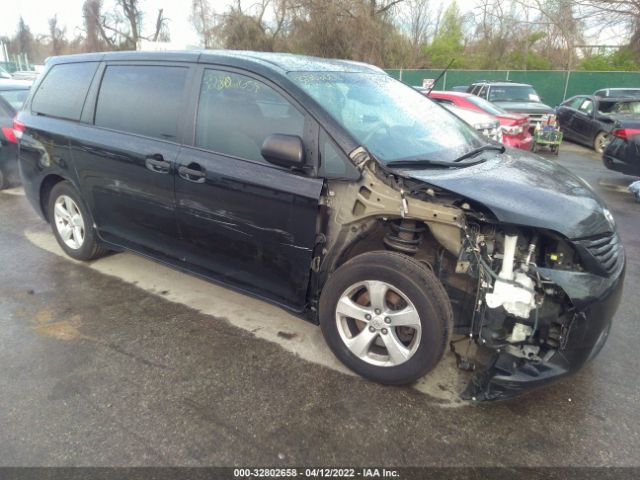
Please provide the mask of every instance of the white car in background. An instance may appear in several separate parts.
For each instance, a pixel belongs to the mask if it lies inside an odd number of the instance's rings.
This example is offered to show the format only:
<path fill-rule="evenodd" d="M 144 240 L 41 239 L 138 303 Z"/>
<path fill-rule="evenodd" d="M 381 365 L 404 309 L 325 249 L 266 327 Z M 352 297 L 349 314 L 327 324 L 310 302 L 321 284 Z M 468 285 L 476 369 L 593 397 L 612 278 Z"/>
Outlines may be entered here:
<path fill-rule="evenodd" d="M 449 104 L 440 104 L 446 109 L 467 123 L 484 136 L 496 142 L 503 143 L 503 138 L 502 131 L 499 120 L 494 116 Z"/>

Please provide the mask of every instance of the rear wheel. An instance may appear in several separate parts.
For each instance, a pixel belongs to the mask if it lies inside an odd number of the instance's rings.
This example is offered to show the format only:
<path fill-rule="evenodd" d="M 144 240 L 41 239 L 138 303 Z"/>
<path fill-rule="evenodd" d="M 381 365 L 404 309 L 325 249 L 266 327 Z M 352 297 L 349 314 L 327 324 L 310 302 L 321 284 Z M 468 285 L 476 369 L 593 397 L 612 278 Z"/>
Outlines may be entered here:
<path fill-rule="evenodd" d="M 320 301 L 320 321 L 323 334 L 329 346 L 337 357 L 347 366 L 362 376 L 381 383 L 396 385 L 411 383 L 433 369 L 442 357 L 451 330 L 452 312 L 450 303 L 443 286 L 429 269 L 413 258 L 395 252 L 377 251 L 360 255 L 340 267 L 328 280 L 323 290 Z"/>
<path fill-rule="evenodd" d="M 53 187 L 49 197 L 48 216 L 55 237 L 59 244 L 66 254 L 75 259 L 86 261 L 93 260 L 105 254 L 107 250 L 100 242 L 95 231 L 92 215 L 71 183 L 63 181 Z"/>
<path fill-rule="evenodd" d="M 603 153 L 606 148 L 608 141 L 608 134 L 605 132 L 599 132 L 596 136 L 594 140 L 593 149 L 598 153 Z"/>

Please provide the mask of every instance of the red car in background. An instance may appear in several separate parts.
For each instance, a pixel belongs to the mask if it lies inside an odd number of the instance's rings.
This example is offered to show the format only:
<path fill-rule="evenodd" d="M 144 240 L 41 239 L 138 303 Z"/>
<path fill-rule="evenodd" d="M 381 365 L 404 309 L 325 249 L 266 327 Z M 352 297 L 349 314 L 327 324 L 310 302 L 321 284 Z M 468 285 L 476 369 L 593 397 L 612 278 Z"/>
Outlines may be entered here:
<path fill-rule="evenodd" d="M 447 103 L 455 105 L 459 107 L 480 112 L 487 113 L 494 116 L 499 120 L 503 133 L 503 143 L 513 147 L 525 150 L 530 150 L 532 143 L 532 137 L 529 131 L 529 124 L 528 117 L 525 115 L 510 113 L 484 99 L 474 95 L 467 93 L 448 91 L 431 91 L 428 96 L 432 99 L 441 103 Z"/>

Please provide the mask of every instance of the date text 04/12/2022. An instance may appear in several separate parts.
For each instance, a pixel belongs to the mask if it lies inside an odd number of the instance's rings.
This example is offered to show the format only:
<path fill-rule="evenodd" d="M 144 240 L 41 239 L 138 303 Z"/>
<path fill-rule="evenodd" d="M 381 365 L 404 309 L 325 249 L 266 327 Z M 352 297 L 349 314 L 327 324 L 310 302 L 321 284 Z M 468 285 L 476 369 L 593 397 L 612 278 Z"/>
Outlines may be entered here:
<path fill-rule="evenodd" d="M 240 468 L 233 471 L 234 478 L 267 478 L 290 477 L 315 478 L 399 478 L 399 473 L 397 470 L 384 468 L 363 468 L 359 469 L 349 468 L 307 468 L 303 469 L 289 468 L 282 469 L 266 468 Z"/>

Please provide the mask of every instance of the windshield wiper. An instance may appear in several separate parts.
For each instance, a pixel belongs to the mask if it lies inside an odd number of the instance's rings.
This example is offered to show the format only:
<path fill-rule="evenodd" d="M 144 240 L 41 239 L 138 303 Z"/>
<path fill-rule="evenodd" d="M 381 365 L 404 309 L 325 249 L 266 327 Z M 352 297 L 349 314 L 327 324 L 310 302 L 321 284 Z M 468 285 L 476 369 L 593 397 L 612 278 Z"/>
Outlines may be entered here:
<path fill-rule="evenodd" d="M 485 151 L 489 151 L 491 150 L 498 151 L 503 154 L 506 148 L 502 145 L 487 144 L 480 147 L 474 149 L 462 155 L 454 160 L 454 162 L 461 162 L 461 161 L 479 154 Z M 465 162 L 465 166 L 469 164 L 469 162 Z"/>
<path fill-rule="evenodd" d="M 428 166 L 434 166 L 452 168 L 462 168 L 479 164 L 484 162 L 486 160 L 478 160 L 470 162 L 458 163 L 460 162 L 451 162 L 434 160 L 424 159 L 417 159 L 413 160 L 397 160 L 386 163 L 385 166 L 391 168 L 418 168 Z"/>

